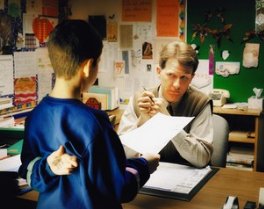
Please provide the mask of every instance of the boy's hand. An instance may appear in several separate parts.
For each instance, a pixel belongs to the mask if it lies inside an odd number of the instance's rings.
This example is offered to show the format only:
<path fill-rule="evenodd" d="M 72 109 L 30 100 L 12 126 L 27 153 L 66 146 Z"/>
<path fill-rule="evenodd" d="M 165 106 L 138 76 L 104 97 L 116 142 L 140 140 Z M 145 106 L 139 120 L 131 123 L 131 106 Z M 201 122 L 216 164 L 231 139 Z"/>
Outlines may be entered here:
<path fill-rule="evenodd" d="M 154 154 L 146 153 L 141 156 L 141 157 L 145 158 L 148 162 L 149 173 L 151 174 L 156 170 L 159 165 L 160 155 L 158 154 Z"/>
<path fill-rule="evenodd" d="M 47 162 L 53 173 L 57 175 L 70 175 L 74 169 L 78 167 L 77 157 L 75 156 L 71 156 L 66 153 L 63 146 L 60 146 L 59 149 L 50 154 L 47 159 Z"/>

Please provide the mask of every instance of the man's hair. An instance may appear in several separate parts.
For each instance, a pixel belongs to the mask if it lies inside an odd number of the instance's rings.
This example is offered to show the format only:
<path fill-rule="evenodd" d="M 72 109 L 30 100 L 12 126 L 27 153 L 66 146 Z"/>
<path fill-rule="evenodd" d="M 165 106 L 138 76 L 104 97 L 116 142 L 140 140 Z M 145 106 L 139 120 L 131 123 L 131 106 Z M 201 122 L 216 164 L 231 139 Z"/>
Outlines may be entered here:
<path fill-rule="evenodd" d="M 83 61 L 87 59 L 93 59 L 93 65 L 96 66 L 97 60 L 101 54 L 103 46 L 102 39 L 92 26 L 87 22 L 83 20 L 65 20 L 57 25 L 54 29 L 49 35 L 48 48 L 49 55 L 52 66 L 55 73 L 57 77 L 63 77 L 66 79 L 70 79 L 76 74 L 78 69 Z"/>
<path fill-rule="evenodd" d="M 199 61 L 198 60 L 196 51 L 188 44 L 182 41 L 178 40 L 169 43 L 163 47 L 160 53 L 159 64 L 162 70 L 163 69 L 166 67 L 167 60 L 172 58 L 177 60 L 179 63 L 180 64 L 187 67 L 192 67 L 193 71 L 194 74 L 198 66 Z"/>

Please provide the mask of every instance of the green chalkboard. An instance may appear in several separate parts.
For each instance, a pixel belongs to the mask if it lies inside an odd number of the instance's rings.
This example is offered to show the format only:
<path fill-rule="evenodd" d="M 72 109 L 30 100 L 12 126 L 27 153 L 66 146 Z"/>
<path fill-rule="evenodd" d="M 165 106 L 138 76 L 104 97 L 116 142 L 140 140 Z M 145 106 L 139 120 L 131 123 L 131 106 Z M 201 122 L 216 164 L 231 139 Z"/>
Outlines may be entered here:
<path fill-rule="evenodd" d="M 240 70 L 239 74 L 230 75 L 226 77 L 214 74 L 214 88 L 223 88 L 229 90 L 231 95 L 229 102 L 246 102 L 249 97 L 253 95 L 252 89 L 255 87 L 260 88 L 264 88 L 264 42 L 255 36 L 246 43 L 260 43 L 259 63 L 258 67 L 246 68 L 242 65 L 245 43 L 242 43 L 246 32 L 255 30 L 255 0 L 187 0 L 187 42 L 196 44 L 200 47 L 198 55 L 200 59 L 208 59 L 209 55 L 209 45 L 214 45 L 215 61 L 224 61 L 221 54 L 223 50 L 227 50 L 230 52 L 230 56 L 225 61 L 236 62 L 240 62 Z M 202 44 L 199 37 L 193 38 L 194 27 L 198 24 L 202 25 L 206 22 L 210 28 L 221 30 L 225 24 L 232 24 L 230 35 L 231 40 L 223 36 L 218 47 L 216 39 L 210 35 L 206 36 Z M 205 18 L 209 16 L 205 14 L 212 14 L 210 21 Z M 224 23 L 221 22 L 221 17 L 224 17 Z M 221 14 L 219 18 L 216 14 Z"/>

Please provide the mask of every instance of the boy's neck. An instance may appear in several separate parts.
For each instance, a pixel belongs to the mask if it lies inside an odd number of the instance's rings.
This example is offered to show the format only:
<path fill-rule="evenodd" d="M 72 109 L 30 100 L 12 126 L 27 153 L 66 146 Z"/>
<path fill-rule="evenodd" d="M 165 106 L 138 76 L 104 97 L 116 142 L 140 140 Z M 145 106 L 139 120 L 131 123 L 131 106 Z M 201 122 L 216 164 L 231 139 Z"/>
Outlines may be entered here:
<path fill-rule="evenodd" d="M 79 86 L 74 85 L 72 81 L 69 80 L 69 81 L 62 79 L 56 79 L 56 81 L 54 87 L 49 95 L 52 97 L 58 98 L 73 99 L 81 99 L 81 91 Z"/>

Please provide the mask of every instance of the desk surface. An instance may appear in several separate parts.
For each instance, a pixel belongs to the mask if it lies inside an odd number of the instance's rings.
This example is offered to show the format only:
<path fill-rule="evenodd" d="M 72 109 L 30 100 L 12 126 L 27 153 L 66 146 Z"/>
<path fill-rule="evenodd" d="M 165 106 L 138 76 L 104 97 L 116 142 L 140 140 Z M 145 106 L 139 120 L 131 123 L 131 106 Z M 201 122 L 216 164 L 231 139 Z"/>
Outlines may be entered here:
<path fill-rule="evenodd" d="M 190 209 L 217 209 L 222 208 L 226 198 L 229 195 L 238 197 L 240 207 L 243 208 L 246 201 L 248 200 L 258 202 L 259 192 L 259 188 L 264 186 L 264 175 L 260 172 L 244 171 L 233 169 L 225 168 L 221 168 L 205 185 L 193 198 L 190 202 L 183 201 L 172 199 L 166 198 L 162 198 L 148 195 L 138 194 L 136 198 L 132 201 L 123 205 L 123 209 L 144 209 L 148 208 L 155 209 L 177 209 L 181 208 Z M 19 197 L 25 199 L 36 201 L 38 196 L 37 192 L 32 191 Z"/>

